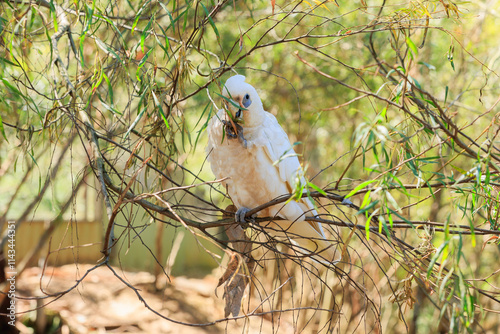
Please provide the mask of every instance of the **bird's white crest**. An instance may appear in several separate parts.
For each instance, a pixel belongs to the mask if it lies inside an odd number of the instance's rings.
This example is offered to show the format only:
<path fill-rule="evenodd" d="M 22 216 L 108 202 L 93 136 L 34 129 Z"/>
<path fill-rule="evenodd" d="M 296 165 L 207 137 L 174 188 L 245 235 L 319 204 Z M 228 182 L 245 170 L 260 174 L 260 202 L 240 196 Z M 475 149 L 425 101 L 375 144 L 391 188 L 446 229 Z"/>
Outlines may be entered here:
<path fill-rule="evenodd" d="M 242 131 L 248 145 L 244 146 L 240 141 L 225 136 L 223 123 L 227 115 L 225 110 L 221 110 L 210 121 L 207 128 L 209 139 L 207 149 L 208 158 L 213 172 L 217 178 L 229 178 L 225 181 L 231 199 L 237 208 L 254 208 L 278 197 L 293 192 L 297 183 L 305 183 L 300 163 L 286 134 L 273 115 L 264 110 L 259 96 L 255 88 L 245 82 L 245 76 L 237 75 L 227 79 L 222 95 L 233 100 L 240 108 L 228 104 L 231 113 L 243 113 Z M 335 255 L 335 250 L 327 240 L 320 223 L 304 221 L 306 216 L 317 216 L 314 206 L 306 196 L 300 200 L 272 206 L 260 212 L 258 216 L 271 217 L 277 216 L 286 219 L 272 223 L 275 231 L 281 229 L 288 232 L 273 232 L 276 236 L 289 238 L 310 252 L 318 253 L 324 259 L 331 263 Z"/>
<path fill-rule="evenodd" d="M 244 127 L 248 127 L 259 126 L 265 118 L 265 112 L 260 98 L 255 88 L 249 84 L 245 82 L 245 76 L 241 75 L 236 75 L 229 78 L 224 85 L 223 94 L 226 98 L 233 100 L 236 105 L 240 105 L 241 109 Z M 228 104 L 229 111 L 234 115 L 239 111 L 232 104 Z M 248 96 L 249 105 L 244 105 L 245 96 Z"/>

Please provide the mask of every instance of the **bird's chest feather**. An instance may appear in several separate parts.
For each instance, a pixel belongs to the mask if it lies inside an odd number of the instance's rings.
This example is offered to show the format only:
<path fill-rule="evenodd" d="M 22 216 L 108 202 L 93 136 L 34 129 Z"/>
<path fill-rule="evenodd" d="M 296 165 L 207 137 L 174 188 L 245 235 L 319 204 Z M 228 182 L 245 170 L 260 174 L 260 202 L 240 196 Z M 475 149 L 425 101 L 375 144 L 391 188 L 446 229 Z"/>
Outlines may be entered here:
<path fill-rule="evenodd" d="M 270 160 L 263 146 L 255 143 L 249 135 L 248 138 L 249 146 L 245 149 L 238 140 L 225 138 L 223 142 L 213 148 L 211 155 L 212 167 L 215 175 L 220 178 L 228 177 L 225 182 L 228 187 L 229 194 L 237 206 L 255 207 L 272 199 L 278 194 L 282 194 L 286 192 L 283 183 L 279 182 L 279 174 L 277 168 Z"/>

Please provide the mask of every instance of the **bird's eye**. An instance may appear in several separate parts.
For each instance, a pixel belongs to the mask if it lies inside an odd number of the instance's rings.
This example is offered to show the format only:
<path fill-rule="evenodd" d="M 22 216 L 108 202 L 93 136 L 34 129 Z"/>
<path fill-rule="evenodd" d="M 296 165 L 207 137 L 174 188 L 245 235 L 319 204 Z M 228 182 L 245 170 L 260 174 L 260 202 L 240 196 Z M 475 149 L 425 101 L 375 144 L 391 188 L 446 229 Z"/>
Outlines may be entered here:
<path fill-rule="evenodd" d="M 247 108 L 251 105 L 252 101 L 250 99 L 250 95 L 248 94 L 246 94 L 243 99 L 242 103 L 245 108 Z"/>

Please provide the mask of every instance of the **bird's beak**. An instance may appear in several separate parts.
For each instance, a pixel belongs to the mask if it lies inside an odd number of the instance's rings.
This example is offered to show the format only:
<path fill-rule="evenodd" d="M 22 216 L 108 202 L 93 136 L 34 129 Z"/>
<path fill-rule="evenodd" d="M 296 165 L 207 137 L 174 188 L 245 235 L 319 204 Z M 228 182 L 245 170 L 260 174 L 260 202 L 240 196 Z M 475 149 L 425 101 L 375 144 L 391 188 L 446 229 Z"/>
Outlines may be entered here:
<path fill-rule="evenodd" d="M 236 122 L 243 122 L 243 110 L 246 109 L 243 105 L 242 102 L 242 98 L 239 98 L 238 101 L 237 101 L 240 107 L 240 109 L 238 109 L 235 115 L 235 118 Z"/>
<path fill-rule="evenodd" d="M 242 109 L 246 109 L 246 106 L 245 108 L 242 102 L 243 98 L 240 97 L 238 100 L 238 103 L 241 108 Z"/>

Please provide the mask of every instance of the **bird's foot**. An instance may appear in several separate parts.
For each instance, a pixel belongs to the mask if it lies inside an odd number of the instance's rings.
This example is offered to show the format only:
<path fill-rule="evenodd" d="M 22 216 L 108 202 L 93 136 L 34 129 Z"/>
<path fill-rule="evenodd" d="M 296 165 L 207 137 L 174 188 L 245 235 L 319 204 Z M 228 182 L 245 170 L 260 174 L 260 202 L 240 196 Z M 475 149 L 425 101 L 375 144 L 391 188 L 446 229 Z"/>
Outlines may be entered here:
<path fill-rule="evenodd" d="M 233 122 L 225 120 L 221 120 L 222 124 L 223 122 L 224 128 L 226 133 L 229 138 L 234 139 L 238 138 L 243 131 L 243 129 L 241 125 L 236 122 Z"/>
<path fill-rule="evenodd" d="M 247 146 L 247 141 L 244 137 L 243 134 L 243 130 L 241 129 L 238 134 L 238 139 L 244 148 L 247 148 L 248 144 Z"/>
<path fill-rule="evenodd" d="M 222 120 L 221 120 L 224 126 L 225 131 L 228 138 L 231 139 L 235 139 L 237 138 L 244 148 L 247 148 L 247 140 L 244 138 L 243 133 L 243 129 L 241 125 L 237 123 L 231 123 L 230 121 Z"/>
<path fill-rule="evenodd" d="M 244 217 L 246 216 L 246 214 L 251 210 L 245 207 L 240 207 L 235 214 L 235 220 L 238 224 L 242 225 L 243 229 L 247 227 L 249 222 L 255 222 L 254 216 L 252 216 L 248 218 Z"/>
<path fill-rule="evenodd" d="M 236 129 L 232 126 L 231 122 L 225 120 L 221 120 L 224 126 L 224 129 L 228 138 L 234 139 L 237 138 Z"/>
<path fill-rule="evenodd" d="M 349 206 L 353 205 L 353 202 L 346 198 L 343 198 L 342 203 L 340 204 L 344 205 Z"/>

